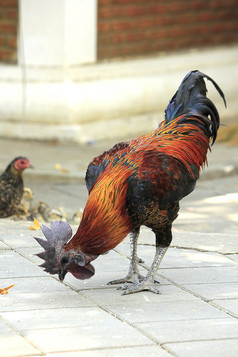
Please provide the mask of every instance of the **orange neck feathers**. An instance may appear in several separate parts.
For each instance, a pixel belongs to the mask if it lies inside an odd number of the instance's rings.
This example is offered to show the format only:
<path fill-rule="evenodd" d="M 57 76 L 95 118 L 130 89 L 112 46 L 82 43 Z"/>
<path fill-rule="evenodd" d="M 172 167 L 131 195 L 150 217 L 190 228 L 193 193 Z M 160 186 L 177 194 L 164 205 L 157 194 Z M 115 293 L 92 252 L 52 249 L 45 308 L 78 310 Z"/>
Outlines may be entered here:
<path fill-rule="evenodd" d="M 192 176 L 194 176 L 190 166 L 195 164 L 199 169 L 207 162 L 206 157 L 208 149 L 210 149 L 209 138 L 205 135 L 203 130 L 199 126 L 199 122 L 202 126 L 202 122 L 197 118 L 190 117 L 190 123 L 184 123 L 184 125 L 177 125 L 183 116 L 180 116 L 168 124 L 163 122 L 160 128 L 156 130 L 156 137 L 161 135 L 161 139 L 156 144 L 159 148 L 159 152 L 162 153 L 173 156 L 183 163 L 188 170 Z M 191 123 L 192 119 L 194 120 L 194 124 Z"/>
<path fill-rule="evenodd" d="M 113 169 L 113 176 L 111 173 L 111 166 L 110 164 L 101 177 L 90 192 L 83 214 L 82 220 L 76 233 L 70 241 L 66 244 L 65 249 L 69 250 L 76 247 L 84 253 L 96 255 L 103 254 L 117 246 L 126 236 L 131 230 L 131 222 L 126 210 L 126 195 L 127 187 L 126 178 L 130 175 L 130 171 L 128 167 L 121 165 L 117 165 L 116 172 Z"/>

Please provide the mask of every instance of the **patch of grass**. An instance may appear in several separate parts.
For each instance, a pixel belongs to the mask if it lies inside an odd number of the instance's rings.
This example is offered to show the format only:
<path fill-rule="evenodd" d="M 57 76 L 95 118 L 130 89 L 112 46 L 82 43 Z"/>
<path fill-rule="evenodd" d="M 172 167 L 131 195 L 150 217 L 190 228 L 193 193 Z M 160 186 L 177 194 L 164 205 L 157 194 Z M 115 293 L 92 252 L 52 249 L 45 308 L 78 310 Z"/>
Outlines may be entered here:
<path fill-rule="evenodd" d="M 234 146 L 238 145 L 238 124 L 229 124 L 231 125 L 224 126 L 220 126 L 220 128 L 218 132 L 217 141 L 218 142 L 222 142 L 226 143 L 230 145 L 234 145 Z"/>

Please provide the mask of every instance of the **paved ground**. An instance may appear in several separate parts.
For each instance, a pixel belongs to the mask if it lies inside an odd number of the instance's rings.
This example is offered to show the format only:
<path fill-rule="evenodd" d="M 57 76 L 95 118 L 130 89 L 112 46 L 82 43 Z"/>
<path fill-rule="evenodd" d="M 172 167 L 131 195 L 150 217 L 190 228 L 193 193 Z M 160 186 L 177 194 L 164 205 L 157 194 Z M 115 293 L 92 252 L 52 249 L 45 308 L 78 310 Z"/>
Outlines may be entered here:
<path fill-rule="evenodd" d="M 172 245 L 165 256 L 158 273 L 161 296 L 146 292 L 124 296 L 114 287 L 106 285 L 108 281 L 124 276 L 127 272 L 129 248 L 127 239 L 113 251 L 95 260 L 94 265 L 96 272 L 94 277 L 86 281 L 80 281 L 68 275 L 62 285 L 56 277 L 44 273 L 37 265 L 41 262 L 34 254 L 41 250 L 32 236 L 41 236 L 41 231 L 29 231 L 30 222 L 13 222 L 7 219 L 0 219 L 0 288 L 15 284 L 8 295 L 0 295 L 0 356 L 36 356 L 40 355 L 55 356 L 145 356 L 227 356 L 232 357 L 238 355 L 238 182 L 238 148 L 216 144 L 209 160 L 209 167 L 203 175 L 195 192 L 181 202 L 181 213 L 174 225 Z M 35 165 L 35 171 L 25 173 L 25 184 L 33 189 L 36 196 L 54 206 L 64 206 L 70 218 L 76 209 L 84 206 L 87 195 L 83 181 L 84 174 L 88 161 L 105 149 L 110 147 L 112 143 L 95 143 L 85 146 L 23 142 L 0 141 L 0 169 L 4 169 L 10 160 L 20 153 L 28 156 Z M 140 266 L 142 272 L 147 270 L 154 255 L 154 238 L 150 231 L 144 227 L 140 235 L 139 255 L 146 262 Z M 60 164 L 63 171 L 54 169 L 55 164 Z"/>

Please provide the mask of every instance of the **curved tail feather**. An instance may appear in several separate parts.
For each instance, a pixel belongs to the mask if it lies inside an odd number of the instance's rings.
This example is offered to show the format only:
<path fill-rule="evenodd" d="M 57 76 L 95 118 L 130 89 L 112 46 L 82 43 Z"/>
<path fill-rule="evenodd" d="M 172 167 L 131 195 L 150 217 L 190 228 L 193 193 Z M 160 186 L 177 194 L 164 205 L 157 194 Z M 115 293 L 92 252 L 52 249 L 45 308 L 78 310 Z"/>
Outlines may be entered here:
<path fill-rule="evenodd" d="M 203 117 L 206 122 L 206 128 L 207 126 L 207 120 L 208 118 L 210 123 L 209 137 L 213 137 L 213 144 L 215 140 L 220 123 L 219 114 L 215 106 L 211 100 L 206 97 L 207 90 L 205 82 L 203 78 L 206 78 L 211 81 L 224 101 L 226 107 L 226 102 L 224 94 L 220 88 L 217 84 L 212 78 L 201 72 L 197 70 L 195 70 L 188 73 L 183 80 L 177 91 L 172 98 L 169 103 L 165 111 L 165 119 L 166 123 L 168 123 L 179 116 L 186 114 L 186 115 L 193 114 Z"/>

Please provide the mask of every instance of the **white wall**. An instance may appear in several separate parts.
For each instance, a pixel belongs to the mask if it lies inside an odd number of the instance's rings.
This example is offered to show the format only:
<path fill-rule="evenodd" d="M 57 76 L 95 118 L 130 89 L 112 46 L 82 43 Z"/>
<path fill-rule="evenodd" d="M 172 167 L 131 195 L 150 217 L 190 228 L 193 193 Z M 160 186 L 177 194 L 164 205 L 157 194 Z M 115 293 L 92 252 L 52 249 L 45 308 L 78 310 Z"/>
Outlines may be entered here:
<path fill-rule="evenodd" d="M 234 116 L 238 113 L 238 46 L 214 48 L 210 50 L 188 51 L 183 53 L 126 61 L 96 63 L 97 0 L 20 0 L 19 66 L 0 65 L 0 136 L 23 138 L 71 140 L 81 142 L 128 135 L 134 136 L 139 132 L 147 132 L 154 129 L 163 118 L 164 110 L 186 73 L 191 70 L 198 69 L 208 74 L 220 85 L 227 98 L 228 110 L 224 109 L 221 99 L 209 84 L 209 95 L 215 102 L 221 115 L 225 117 Z"/>
<path fill-rule="evenodd" d="M 78 64 L 96 62 L 96 36 L 97 0 L 19 0 L 20 9 L 19 58 L 19 63 L 28 66 L 66 66 Z"/>
<path fill-rule="evenodd" d="M 187 72 L 194 69 L 199 69 L 213 78 L 223 90 L 226 96 L 228 108 L 226 110 L 221 99 L 210 83 L 208 83 L 208 95 L 215 103 L 220 113 L 222 119 L 238 115 L 238 104 L 237 100 L 238 88 L 238 47 L 225 47 L 211 50 L 195 52 L 187 52 L 175 55 L 120 62 L 105 63 L 73 67 L 65 72 L 61 69 L 32 68 L 27 71 L 26 99 L 26 115 L 21 118 L 22 98 L 22 80 L 20 71 L 9 66 L 4 71 L 0 71 L 0 135 L 11 137 L 25 138 L 70 140 L 84 142 L 128 135 L 135 136 L 139 132 L 147 132 L 154 129 L 163 118 L 166 106 Z"/>

